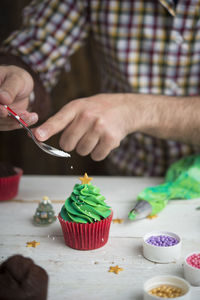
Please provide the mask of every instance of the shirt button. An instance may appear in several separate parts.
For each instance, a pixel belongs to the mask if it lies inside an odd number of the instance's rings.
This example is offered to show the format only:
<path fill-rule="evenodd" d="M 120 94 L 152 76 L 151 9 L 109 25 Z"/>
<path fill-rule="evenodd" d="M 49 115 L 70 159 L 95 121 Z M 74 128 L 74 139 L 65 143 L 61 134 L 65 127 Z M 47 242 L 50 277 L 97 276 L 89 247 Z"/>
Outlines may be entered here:
<path fill-rule="evenodd" d="M 170 87 L 173 92 L 177 94 L 179 94 L 180 90 L 179 92 L 179 87 L 177 83 L 173 81 L 170 81 Z"/>
<path fill-rule="evenodd" d="M 176 82 L 172 81 L 170 81 L 170 85 L 173 90 L 176 90 L 178 86 Z"/>
<path fill-rule="evenodd" d="M 175 38 L 175 42 L 179 45 L 180 45 L 184 42 L 184 38 L 178 33 L 176 33 Z"/>
<path fill-rule="evenodd" d="M 182 49 L 186 51 L 190 50 L 189 49 L 189 44 L 185 42 L 182 44 Z"/>

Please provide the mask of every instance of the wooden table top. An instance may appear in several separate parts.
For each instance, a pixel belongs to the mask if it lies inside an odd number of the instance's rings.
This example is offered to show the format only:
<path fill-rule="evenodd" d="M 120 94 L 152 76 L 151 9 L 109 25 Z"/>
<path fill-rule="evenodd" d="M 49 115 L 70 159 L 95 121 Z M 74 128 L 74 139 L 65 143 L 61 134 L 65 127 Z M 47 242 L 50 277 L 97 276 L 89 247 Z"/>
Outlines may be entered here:
<path fill-rule="evenodd" d="M 69 248 L 65 245 L 60 225 L 58 221 L 46 227 L 38 227 L 33 225 L 32 219 L 39 202 L 44 196 L 48 196 L 52 202 L 54 210 L 58 214 L 66 198 L 71 194 L 74 184 L 79 182 L 78 177 L 68 176 L 25 176 L 21 178 L 19 193 L 17 197 L 11 201 L 0 202 L 0 262 L 14 254 L 20 254 L 30 257 L 47 271 L 49 278 L 48 300 L 98 300 L 102 299 L 109 300 L 141 300 L 143 285 L 146 280 L 156 275 L 175 275 L 183 277 L 183 270 L 182 265 L 185 256 L 191 252 L 200 250 L 200 210 L 195 209 L 200 205 L 200 199 L 190 200 L 176 200 L 170 201 L 165 209 L 154 219 L 144 219 L 136 222 L 128 220 L 128 213 L 133 207 L 138 193 L 146 187 L 157 185 L 163 182 L 162 178 L 107 177 L 96 176 L 91 183 L 100 188 L 101 192 L 107 199 L 107 204 L 111 206 L 114 212 L 113 218 L 124 219 L 122 223 L 112 223 L 108 243 L 102 248 L 90 251 L 80 251 Z M 155 230 L 170 231 L 178 234 L 183 240 L 181 257 L 176 263 L 162 264 L 154 263 L 145 259 L 142 254 L 142 238 L 145 234 Z M 192 287 L 192 300 L 200 300 L 200 287 Z M 108 272 L 110 267 L 117 265 L 125 270 L 117 274 Z M 26 242 L 35 240 L 41 244 L 35 248 L 26 248 Z"/>

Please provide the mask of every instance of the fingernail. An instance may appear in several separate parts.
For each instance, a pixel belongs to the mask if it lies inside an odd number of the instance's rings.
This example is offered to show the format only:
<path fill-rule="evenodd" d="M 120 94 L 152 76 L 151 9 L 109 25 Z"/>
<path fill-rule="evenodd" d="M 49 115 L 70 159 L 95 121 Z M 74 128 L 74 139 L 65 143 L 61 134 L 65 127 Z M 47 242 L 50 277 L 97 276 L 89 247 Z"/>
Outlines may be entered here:
<path fill-rule="evenodd" d="M 32 114 L 30 118 L 30 121 L 33 122 L 37 122 L 38 120 L 38 115 L 36 114 Z"/>
<path fill-rule="evenodd" d="M 45 138 L 46 136 L 46 131 L 44 130 L 39 128 L 38 130 L 37 128 L 37 136 L 38 134 L 41 138 Z"/>
<path fill-rule="evenodd" d="M 23 120 L 29 124 L 37 122 L 38 118 L 37 114 L 32 114 L 29 116 L 26 115 L 28 114 L 20 114 L 20 116 L 22 119 Z"/>
<path fill-rule="evenodd" d="M 32 122 L 32 116 L 27 116 L 26 112 L 25 114 L 21 113 L 23 114 L 19 114 L 19 117 L 28 124 L 31 124 Z"/>

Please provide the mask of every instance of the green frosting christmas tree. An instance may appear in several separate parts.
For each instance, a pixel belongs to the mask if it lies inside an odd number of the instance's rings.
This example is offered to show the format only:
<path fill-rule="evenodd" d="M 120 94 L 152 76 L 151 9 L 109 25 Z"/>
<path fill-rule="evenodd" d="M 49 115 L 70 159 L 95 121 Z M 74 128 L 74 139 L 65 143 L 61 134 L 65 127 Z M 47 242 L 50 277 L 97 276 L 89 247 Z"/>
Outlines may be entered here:
<path fill-rule="evenodd" d="M 84 177 L 80 177 L 81 184 L 75 184 L 75 185 L 71 194 L 66 200 L 61 210 L 61 217 L 65 220 L 69 222 L 84 223 L 94 223 L 95 221 L 99 221 L 108 217 L 111 213 L 111 209 L 105 202 L 105 197 L 100 193 L 100 189 L 89 182 L 93 179 L 90 176 L 89 178 L 86 172 Z"/>

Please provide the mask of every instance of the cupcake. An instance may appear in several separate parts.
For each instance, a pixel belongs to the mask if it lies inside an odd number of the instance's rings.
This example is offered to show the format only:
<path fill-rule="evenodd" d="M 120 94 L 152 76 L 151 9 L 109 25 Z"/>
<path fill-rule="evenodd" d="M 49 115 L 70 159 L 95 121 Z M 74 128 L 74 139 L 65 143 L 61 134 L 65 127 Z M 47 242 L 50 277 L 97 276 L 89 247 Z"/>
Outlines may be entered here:
<path fill-rule="evenodd" d="M 84 177 L 80 178 L 82 184 L 75 184 L 75 185 L 71 194 L 66 200 L 64 205 L 62 207 L 58 217 L 61 225 L 66 245 L 72 248 L 79 250 L 90 250 L 99 248 L 105 245 L 108 239 L 110 226 L 112 218 L 112 211 L 110 207 L 105 203 L 105 197 L 100 194 L 100 189 L 90 183 L 92 179 L 85 173 Z"/>
<path fill-rule="evenodd" d="M 13 167 L 11 163 L 7 162 L 0 162 L 0 201 L 1 201 L 9 200 L 15 197 L 18 193 L 19 182 L 22 174 L 23 174 L 23 172 L 20 168 L 14 167 Z"/>
<path fill-rule="evenodd" d="M 32 259 L 25 257 L 21 255 L 15 255 L 10 257 L 0 265 L 0 300 L 47 300 L 48 276 L 45 270 L 39 266 L 34 263 Z"/>

